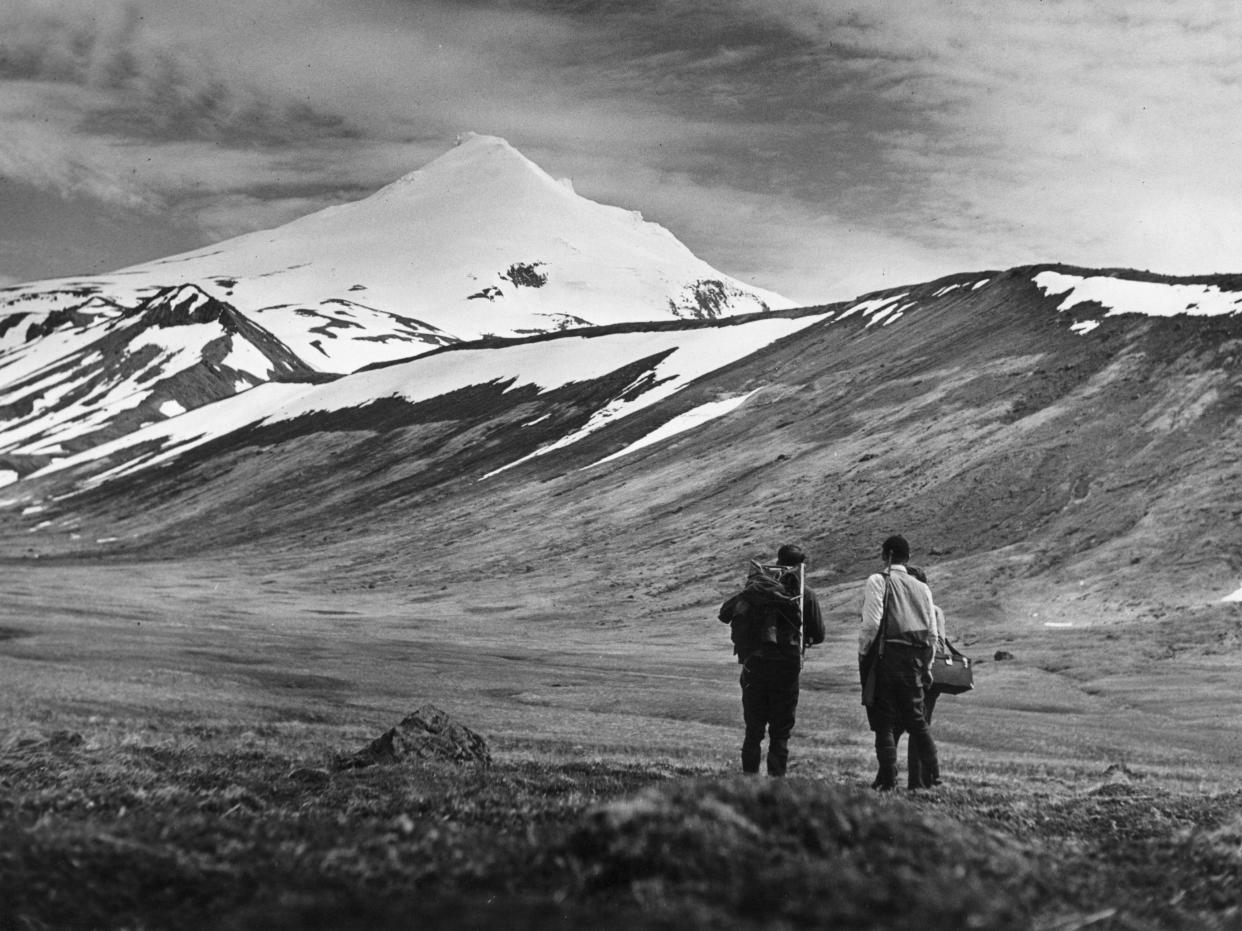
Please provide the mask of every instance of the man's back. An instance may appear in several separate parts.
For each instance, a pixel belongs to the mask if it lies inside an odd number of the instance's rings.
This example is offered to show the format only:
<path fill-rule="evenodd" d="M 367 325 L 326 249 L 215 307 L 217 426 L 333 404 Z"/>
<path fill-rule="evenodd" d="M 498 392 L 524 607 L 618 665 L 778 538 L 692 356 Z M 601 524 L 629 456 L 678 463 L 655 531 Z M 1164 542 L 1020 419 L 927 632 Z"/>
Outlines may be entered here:
<path fill-rule="evenodd" d="M 887 632 L 888 638 L 924 645 L 934 636 L 935 624 L 934 608 L 931 591 L 927 585 L 906 572 L 890 572 L 889 577 L 890 588 L 889 593 L 890 602 L 889 621 L 896 629 L 890 627 Z"/>
<path fill-rule="evenodd" d="M 752 562 L 752 571 L 745 589 L 722 604 L 718 619 L 730 623 L 735 650 L 742 667 L 740 678 L 745 735 L 742 746 L 742 765 L 744 773 L 758 773 L 762 742 L 766 732 L 769 742 L 767 762 L 769 775 L 784 776 L 788 757 L 788 741 L 794 727 L 804 646 L 824 641 L 823 621 L 817 594 L 805 585 L 805 555 L 796 545 L 781 546 L 775 565 Z"/>
<path fill-rule="evenodd" d="M 927 585 L 910 575 L 902 565 L 893 565 L 887 571 L 871 575 L 867 580 L 862 611 L 862 626 L 860 630 L 859 653 L 865 654 L 878 634 L 885 617 L 885 606 L 888 605 L 885 639 L 899 640 L 922 646 L 930 643 L 934 636 L 935 625 L 934 606 L 931 592 Z"/>

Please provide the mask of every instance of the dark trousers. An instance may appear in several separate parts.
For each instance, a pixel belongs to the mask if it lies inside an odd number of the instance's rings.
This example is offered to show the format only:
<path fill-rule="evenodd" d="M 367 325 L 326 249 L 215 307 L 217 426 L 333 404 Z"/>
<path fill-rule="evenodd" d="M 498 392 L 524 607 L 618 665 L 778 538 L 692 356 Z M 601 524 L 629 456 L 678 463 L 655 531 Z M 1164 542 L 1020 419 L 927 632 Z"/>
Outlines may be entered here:
<path fill-rule="evenodd" d="M 930 788 L 940 783 L 938 756 L 929 765 L 925 765 L 914 740 L 907 740 L 907 749 L 908 789 Z M 924 719 L 930 727 L 935 705 L 940 693 L 934 685 L 931 689 L 925 689 L 924 698 Z M 895 743 L 899 743 L 904 731 L 897 727 L 894 732 Z"/>
<path fill-rule="evenodd" d="M 925 771 L 928 779 L 938 778 L 937 752 L 929 727 L 925 702 L 924 682 L 928 672 L 929 651 L 895 643 L 887 643 L 884 655 L 878 659 L 875 700 L 868 712 L 875 735 L 876 752 L 879 765 L 876 786 L 882 789 L 894 789 L 897 779 L 897 736 L 904 731 L 910 736 L 908 752 L 918 759 L 919 781 Z M 915 781 L 912 770 L 911 785 Z"/>
<path fill-rule="evenodd" d="M 767 772 L 773 776 L 785 776 L 788 757 L 788 741 L 795 723 L 795 716 L 799 693 L 800 657 L 777 656 L 754 654 L 743 665 L 740 679 L 745 732 L 741 753 L 743 772 L 758 773 L 761 759 L 761 745 L 766 732 L 768 739 Z"/>

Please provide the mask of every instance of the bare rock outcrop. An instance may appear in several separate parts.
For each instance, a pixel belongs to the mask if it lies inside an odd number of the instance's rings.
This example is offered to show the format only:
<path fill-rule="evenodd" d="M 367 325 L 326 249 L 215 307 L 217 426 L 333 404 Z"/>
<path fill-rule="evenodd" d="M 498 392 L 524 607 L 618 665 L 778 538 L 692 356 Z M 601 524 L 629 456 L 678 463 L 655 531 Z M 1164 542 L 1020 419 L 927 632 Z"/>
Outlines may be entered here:
<path fill-rule="evenodd" d="M 431 704 L 426 704 L 381 735 L 360 751 L 337 762 L 337 769 L 360 768 L 383 763 L 404 763 L 432 760 L 487 766 L 491 764 L 491 754 L 486 741 L 481 735 L 453 719 L 444 711 Z"/>

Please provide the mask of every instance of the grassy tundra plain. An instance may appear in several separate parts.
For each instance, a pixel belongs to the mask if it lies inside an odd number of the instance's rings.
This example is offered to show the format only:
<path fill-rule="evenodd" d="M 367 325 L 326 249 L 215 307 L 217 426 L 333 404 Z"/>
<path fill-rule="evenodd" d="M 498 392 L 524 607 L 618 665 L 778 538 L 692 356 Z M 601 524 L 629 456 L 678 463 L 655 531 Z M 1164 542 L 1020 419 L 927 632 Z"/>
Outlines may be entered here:
<path fill-rule="evenodd" d="M 714 620 L 718 592 L 686 593 L 699 606 L 657 615 L 640 605 L 624 618 L 564 582 L 519 591 L 497 579 L 465 590 L 412 577 L 386 586 L 340 584 L 320 569 L 231 559 L 133 562 L 7 559 L 0 640 L 0 929 L 80 928 L 731 927 L 1143 929 L 1241 926 L 1242 835 L 1235 605 L 1221 605 L 1188 622 L 1004 632 L 972 620 L 965 648 L 981 661 L 974 694 L 941 700 L 936 725 L 947 785 L 933 792 L 880 797 L 868 789 L 874 758 L 855 688 L 853 585 L 823 586 L 829 641 L 809 654 L 788 780 L 737 776 L 741 707 L 726 629 Z M 428 701 L 488 739 L 492 766 L 428 763 L 338 769 L 334 764 Z"/>

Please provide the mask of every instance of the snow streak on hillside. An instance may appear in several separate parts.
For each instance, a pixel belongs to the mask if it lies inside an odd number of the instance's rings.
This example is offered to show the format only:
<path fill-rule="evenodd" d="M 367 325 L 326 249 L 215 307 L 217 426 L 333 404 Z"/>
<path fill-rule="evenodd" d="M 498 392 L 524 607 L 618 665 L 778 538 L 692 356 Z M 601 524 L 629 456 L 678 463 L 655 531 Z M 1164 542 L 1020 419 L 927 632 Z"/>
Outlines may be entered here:
<path fill-rule="evenodd" d="M 710 421 L 724 417 L 740 407 L 760 389 L 755 389 L 743 395 L 706 403 L 677 416 L 652 432 L 624 448 L 597 461 L 586 468 L 592 468 L 623 457 L 698 427 Z"/>
<path fill-rule="evenodd" d="M 793 319 L 774 317 L 718 326 L 645 332 L 584 334 L 498 346 L 452 349 L 381 368 L 357 373 L 325 385 L 270 384 L 136 432 L 131 435 L 49 465 L 36 476 L 86 464 L 109 456 L 123 461 L 92 478 L 92 484 L 169 461 L 206 442 L 249 425 L 270 425 L 299 418 L 363 408 L 381 399 L 400 399 L 412 404 L 437 398 L 474 385 L 495 385 L 508 392 L 524 386 L 536 386 L 541 394 L 572 384 L 587 384 L 633 364 L 647 362 L 641 374 L 621 391 L 603 401 L 584 427 L 532 454 L 543 455 L 569 445 L 610 424 L 665 399 L 695 379 L 827 318 L 824 314 Z"/>
<path fill-rule="evenodd" d="M 780 338 L 825 320 L 830 314 L 791 320 L 778 318 L 742 325 L 681 332 L 622 334 L 596 344 L 580 355 L 598 360 L 590 377 L 598 378 L 621 367 L 608 361 L 609 369 L 598 363 L 614 355 L 635 360 L 670 353 L 641 376 L 617 398 L 597 411 L 581 429 L 510 464 L 506 468 L 570 445 L 614 422 L 666 398 L 696 378 L 748 355 Z M 720 408 L 717 416 L 723 416 L 730 408 Z M 579 355 L 572 346 L 567 346 L 570 352 Z M 568 381 L 581 381 L 585 378 L 573 378 Z"/>
<path fill-rule="evenodd" d="M 1217 316 L 1242 312 L 1242 293 L 1222 289 L 1219 285 L 1194 283 L 1188 284 L 1132 279 L 1102 275 L 1075 275 L 1043 270 L 1034 277 L 1034 282 L 1045 294 L 1062 298 L 1057 310 L 1066 311 L 1089 303 L 1103 308 L 1105 317 L 1126 314 L 1138 314 L 1167 317 L 1183 314 L 1194 316 Z M 1099 325 L 1099 319 L 1080 319 L 1071 327 L 1078 333 L 1088 333 Z"/>
<path fill-rule="evenodd" d="M 302 377 L 311 373 L 290 351 L 262 329 L 190 284 L 158 294 L 135 309 L 120 308 L 100 302 L 37 325 L 51 329 L 0 354 L 0 453 L 37 461 L 44 457 L 64 455 L 276 378 Z"/>

